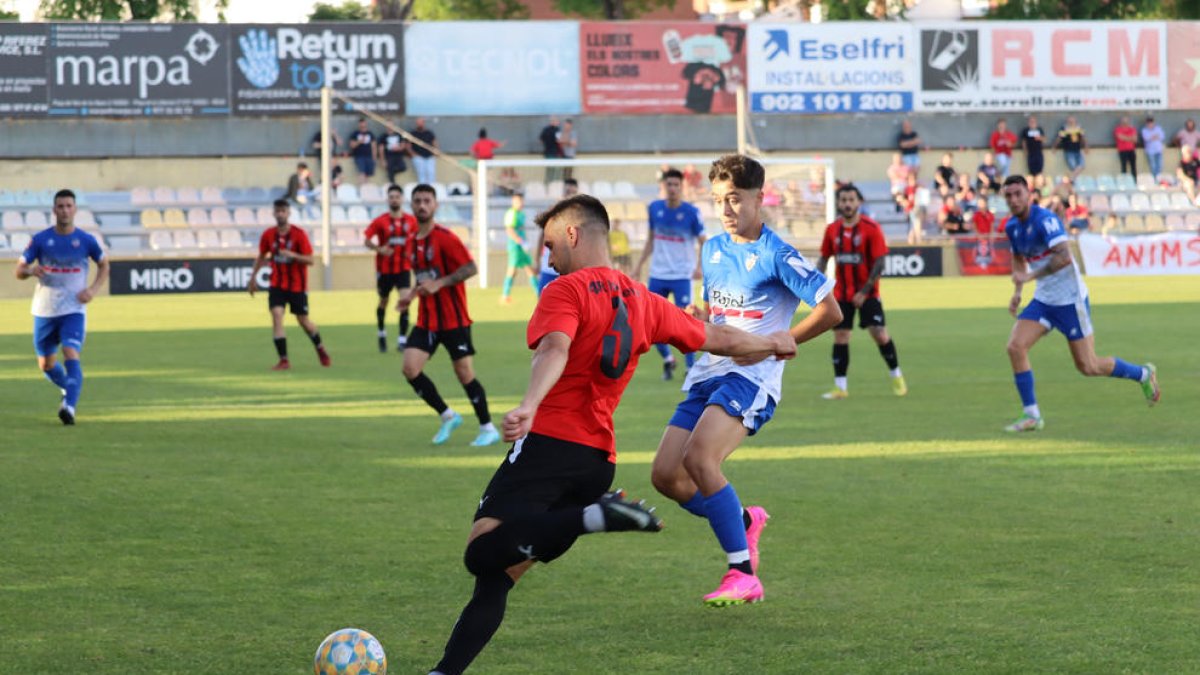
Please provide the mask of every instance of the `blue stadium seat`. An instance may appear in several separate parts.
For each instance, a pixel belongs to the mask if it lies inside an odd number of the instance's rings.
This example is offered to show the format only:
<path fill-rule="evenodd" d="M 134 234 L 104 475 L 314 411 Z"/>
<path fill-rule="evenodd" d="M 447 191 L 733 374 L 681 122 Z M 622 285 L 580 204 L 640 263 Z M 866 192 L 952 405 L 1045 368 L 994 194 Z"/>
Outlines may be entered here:
<path fill-rule="evenodd" d="M 1121 173 L 1116 176 L 1116 189 L 1123 191 L 1131 191 L 1139 189 L 1133 177 L 1126 173 Z"/>
<path fill-rule="evenodd" d="M 1097 186 L 1100 191 L 1108 192 L 1112 192 L 1116 190 L 1116 180 L 1111 174 L 1101 174 L 1097 179 Z"/>
<path fill-rule="evenodd" d="M 1078 177 L 1075 184 L 1076 190 L 1080 192 L 1093 192 L 1097 190 L 1097 182 L 1095 177 L 1086 174 Z"/>

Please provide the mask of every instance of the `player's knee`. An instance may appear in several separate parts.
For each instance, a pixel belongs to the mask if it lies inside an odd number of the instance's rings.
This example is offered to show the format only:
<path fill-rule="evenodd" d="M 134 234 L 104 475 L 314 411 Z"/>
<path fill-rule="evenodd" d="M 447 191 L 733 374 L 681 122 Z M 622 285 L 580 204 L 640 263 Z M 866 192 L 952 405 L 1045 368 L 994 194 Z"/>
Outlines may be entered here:
<path fill-rule="evenodd" d="M 1023 345 L 1014 340 L 1010 339 L 1006 346 L 1006 350 L 1009 356 L 1012 357 L 1022 356 L 1027 352 L 1027 348 Z"/>
<path fill-rule="evenodd" d="M 402 367 L 403 376 L 411 383 L 421 375 L 422 369 L 415 364 L 405 363 Z"/>
<path fill-rule="evenodd" d="M 689 452 L 684 458 L 684 467 L 689 477 L 700 486 L 709 482 L 714 478 L 720 475 L 719 463 L 711 460 L 702 454 Z"/>
<path fill-rule="evenodd" d="M 1098 359 L 1076 359 L 1075 364 L 1079 373 L 1087 377 L 1094 377 L 1104 375 Z"/>

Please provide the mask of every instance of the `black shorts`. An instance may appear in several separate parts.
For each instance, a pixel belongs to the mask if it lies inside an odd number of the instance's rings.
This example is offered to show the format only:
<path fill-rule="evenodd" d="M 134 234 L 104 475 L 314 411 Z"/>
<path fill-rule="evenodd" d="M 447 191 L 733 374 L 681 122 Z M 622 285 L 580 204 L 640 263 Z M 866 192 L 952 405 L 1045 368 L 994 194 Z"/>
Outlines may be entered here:
<path fill-rule="evenodd" d="M 835 330 L 851 330 L 853 326 L 853 321 L 856 311 L 861 312 L 859 319 L 859 327 L 864 329 L 874 326 L 882 327 L 886 325 L 884 313 L 880 299 L 876 298 L 867 298 L 861 308 L 856 308 L 852 302 L 837 302 L 843 314 L 843 319 L 841 323 L 835 326 Z"/>
<path fill-rule="evenodd" d="M 472 342 L 470 326 L 443 331 L 432 332 L 420 326 L 416 326 L 410 332 L 407 338 L 406 347 L 419 349 L 433 355 L 436 351 L 439 344 L 444 344 L 453 362 L 476 353 Z"/>
<path fill-rule="evenodd" d="M 290 291 L 274 287 L 270 287 L 268 293 L 268 304 L 269 308 L 289 306 L 292 314 L 300 316 L 309 314 L 307 292 L 300 292 Z"/>
<path fill-rule="evenodd" d="M 517 516 L 545 512 L 572 507 L 582 507 L 596 502 L 611 486 L 615 472 L 615 465 L 608 461 L 608 452 L 596 448 L 538 434 L 531 433 L 512 446 L 483 493 L 474 520 L 487 517 L 503 520 Z M 543 563 L 549 559 L 538 558 Z"/>
<path fill-rule="evenodd" d="M 382 298 L 387 298 L 393 289 L 402 290 L 409 288 L 411 285 L 411 275 L 410 271 L 406 270 L 401 272 L 393 274 L 377 273 L 377 293 Z"/>

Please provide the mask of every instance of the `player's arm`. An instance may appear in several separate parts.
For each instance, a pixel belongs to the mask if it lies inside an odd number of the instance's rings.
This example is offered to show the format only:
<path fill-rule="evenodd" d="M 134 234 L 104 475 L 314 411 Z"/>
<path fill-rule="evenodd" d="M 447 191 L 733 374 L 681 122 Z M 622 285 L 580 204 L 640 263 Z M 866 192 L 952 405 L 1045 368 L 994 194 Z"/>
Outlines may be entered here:
<path fill-rule="evenodd" d="M 24 280 L 33 277 L 42 278 L 44 275 L 44 271 L 36 260 L 27 263 L 22 256 L 19 260 L 14 272 L 15 276 L 18 280 Z"/>
<path fill-rule="evenodd" d="M 653 251 L 654 243 L 653 228 L 648 234 L 646 242 L 638 261 L 633 270 L 633 279 L 641 279 L 641 271 L 645 263 L 650 257 Z"/>
<path fill-rule="evenodd" d="M 418 293 L 425 295 L 431 295 L 441 290 L 446 287 L 462 283 L 476 274 L 478 271 L 475 261 L 468 261 L 449 275 L 440 278 L 427 280 L 421 283 L 418 287 Z"/>
<path fill-rule="evenodd" d="M 1024 285 L 1028 267 L 1025 256 L 1012 252 L 1012 278 L 1014 286 L 1014 292 L 1009 304 L 1009 311 L 1011 315 L 1016 316 L 1021 303 L 1023 287 Z"/>
<path fill-rule="evenodd" d="M 99 292 L 107 281 L 110 275 L 110 263 L 107 257 L 102 257 L 97 263 L 97 273 L 91 285 L 78 293 L 77 298 L 81 303 L 85 304 L 91 301 Z"/>
<path fill-rule="evenodd" d="M 808 341 L 826 332 L 841 322 L 843 317 L 841 310 L 832 292 L 824 296 L 807 316 L 790 329 L 789 334 L 797 345 Z"/>
<path fill-rule="evenodd" d="M 855 295 L 854 302 L 857 307 L 861 307 L 862 303 L 869 297 L 882 274 L 885 264 L 885 257 L 876 258 L 868 278 L 863 286 Z"/>
<path fill-rule="evenodd" d="M 699 280 L 703 279 L 703 273 L 702 269 L 703 259 L 703 247 L 708 237 L 702 232 L 697 235 L 697 245 L 698 249 L 696 266 L 693 272 L 693 280 Z"/>
<path fill-rule="evenodd" d="M 525 394 L 517 408 L 507 413 L 502 421 L 505 442 L 513 442 L 529 433 L 538 407 L 544 398 L 558 381 L 564 371 L 572 341 L 568 335 L 560 331 L 553 331 L 542 337 L 534 353 L 532 360 L 530 382 Z"/>
<path fill-rule="evenodd" d="M 796 353 L 796 342 L 786 330 L 763 335 L 752 334 L 728 325 L 707 323 L 705 327 L 705 340 L 700 349 L 716 355 L 735 357 L 739 363 L 746 364 L 754 363 L 772 356 L 782 359 L 791 359 Z"/>
<path fill-rule="evenodd" d="M 260 250 L 260 254 L 256 257 L 248 285 L 248 290 L 251 297 L 259 288 L 257 281 L 257 275 L 260 269 L 267 264 L 270 258 L 270 250 Z"/>
<path fill-rule="evenodd" d="M 295 263 L 307 265 L 313 265 L 315 261 L 315 257 L 311 253 L 306 254 L 286 249 L 282 249 L 278 252 L 282 257 L 286 258 Z"/>

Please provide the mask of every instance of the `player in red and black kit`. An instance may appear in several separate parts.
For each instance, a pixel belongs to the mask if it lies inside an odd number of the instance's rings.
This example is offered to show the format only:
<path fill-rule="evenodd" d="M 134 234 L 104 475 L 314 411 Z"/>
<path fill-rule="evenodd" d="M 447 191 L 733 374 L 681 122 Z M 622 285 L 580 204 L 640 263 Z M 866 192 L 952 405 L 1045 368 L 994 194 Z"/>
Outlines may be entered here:
<path fill-rule="evenodd" d="M 878 286 L 888 250 L 882 230 L 878 223 L 860 213 L 863 195 L 852 183 L 838 187 L 836 194 L 839 219 L 827 226 L 822 243 L 817 269 L 824 270 L 829 259 L 836 261 L 836 284 L 834 292 L 843 315 L 842 323 L 834 327 L 833 363 L 835 374 L 835 388 L 822 396 L 829 401 L 848 398 L 847 376 L 849 361 L 849 345 L 855 312 L 860 311 L 859 326 L 868 330 L 890 370 L 894 395 L 905 396 L 907 387 L 898 363 L 896 348 L 887 331 Z"/>
<path fill-rule="evenodd" d="M 471 358 L 475 353 L 471 335 L 471 325 L 464 282 L 477 273 L 476 264 L 457 235 L 433 221 L 437 206 L 435 189 L 427 184 L 417 184 L 411 194 L 411 205 L 418 229 L 409 238 L 406 248 L 416 285 L 401 291 L 396 310 L 404 313 L 413 300 L 419 298 L 417 323 L 409 335 L 404 353 L 403 373 L 415 392 L 441 416 L 442 424 L 433 439 L 434 444 L 445 443 L 453 431 L 462 424 L 462 416 L 445 403 L 434 384 L 423 372 L 424 367 L 440 344 L 445 347 L 453 363 L 453 368 L 473 407 L 480 424 L 480 431 L 470 445 L 485 446 L 498 442 L 501 436 L 491 421 L 485 391 L 475 375 Z"/>
<path fill-rule="evenodd" d="M 286 370 L 290 368 L 284 324 L 284 309 L 288 307 L 315 346 L 321 366 L 331 366 L 331 359 L 324 347 L 317 326 L 308 316 L 307 279 L 308 268 L 314 261 L 312 246 L 305 230 L 289 223 L 290 205 L 286 199 L 274 200 L 273 213 L 277 227 L 266 230 L 260 238 L 259 251 L 251 276 L 248 289 L 251 296 L 259 289 L 256 280 L 258 271 L 265 265 L 270 264 L 271 272 L 268 292 L 269 308 L 272 317 L 274 341 L 280 359 L 272 370 Z"/>
<path fill-rule="evenodd" d="M 631 502 L 620 492 L 608 492 L 614 475 L 616 457 L 612 416 L 641 356 L 656 342 L 668 342 L 686 353 L 700 350 L 758 360 L 773 356 L 789 358 L 795 354 L 795 341 L 787 332 L 758 336 L 727 326 L 703 323 L 610 266 L 608 243 L 609 220 L 604 206 L 592 196 L 578 195 L 562 200 L 535 220 L 544 230 L 551 264 L 562 276 L 544 289 L 527 329 L 527 342 L 534 352 L 530 384 L 520 404 L 503 418 L 504 438 L 514 444 L 487 487 L 477 509 L 463 562 L 476 579 L 474 594 L 454 628 L 434 675 L 457 675 L 463 672 L 495 633 L 503 618 L 508 592 L 534 562 L 549 562 L 564 554 L 581 534 L 609 531 L 659 531 L 662 522 L 641 502 Z"/>
<path fill-rule="evenodd" d="M 376 311 L 379 351 L 384 354 L 387 350 L 387 335 L 385 327 L 386 310 L 392 289 L 402 292 L 411 286 L 410 265 L 406 251 L 408 238 L 417 230 L 416 220 L 411 215 L 403 213 L 403 189 L 397 185 L 393 184 L 388 187 L 387 194 L 389 212 L 374 219 L 366 228 L 364 246 L 376 252 L 375 263 L 379 301 Z M 409 326 L 409 316 L 406 310 L 399 313 L 399 333 L 397 339 L 397 350 L 404 351 Z"/>

